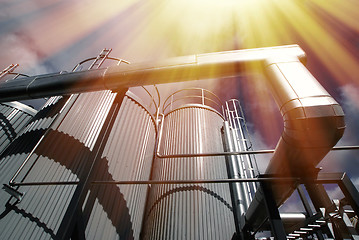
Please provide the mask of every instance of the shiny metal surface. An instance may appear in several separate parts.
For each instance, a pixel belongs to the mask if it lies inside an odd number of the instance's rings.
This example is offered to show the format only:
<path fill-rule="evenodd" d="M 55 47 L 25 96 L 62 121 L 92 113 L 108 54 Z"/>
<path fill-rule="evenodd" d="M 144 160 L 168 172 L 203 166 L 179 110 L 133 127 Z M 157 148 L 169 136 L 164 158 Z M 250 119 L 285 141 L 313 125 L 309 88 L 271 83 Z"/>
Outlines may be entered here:
<path fill-rule="evenodd" d="M 18 174 L 16 181 L 32 181 L 36 182 L 47 181 L 77 181 L 81 176 L 83 167 L 90 154 L 90 149 L 98 131 L 102 126 L 102 120 L 106 115 L 106 109 L 113 99 L 112 93 L 104 92 L 95 95 L 98 99 L 94 98 L 94 93 L 85 94 L 76 98 L 72 98 L 68 104 L 62 104 L 56 109 L 56 104 L 60 99 L 50 99 L 47 105 L 36 115 L 31 124 L 19 135 L 14 144 L 10 146 L 8 151 L 4 152 L 1 162 L 1 171 L 0 175 L 2 184 L 9 180 L 27 157 L 29 161 Z M 14 205 L 15 201 L 4 191 L 0 191 L 1 211 L 7 213 L 0 221 L 0 239 L 32 238 L 41 239 L 55 238 L 60 223 L 76 186 L 52 185 L 54 186 L 21 186 L 18 190 L 25 193 L 22 201 Z M 35 149 L 35 145 L 44 134 L 43 138 Z M 83 121 L 76 121 L 80 117 Z M 89 103 L 85 106 L 83 102 Z"/>
<path fill-rule="evenodd" d="M 152 185 L 150 191 L 144 224 L 143 239 L 229 239 L 233 236 L 235 229 L 229 188 L 228 184 L 205 183 L 186 185 L 179 184 L 167 185 Z M 223 145 L 221 139 L 221 129 L 224 119 L 216 112 L 211 110 L 190 105 L 170 112 L 164 117 L 160 153 L 165 155 L 183 153 L 198 153 L 212 151 L 223 151 Z M 227 171 L 224 157 L 211 157 L 204 159 L 200 157 L 192 157 L 188 158 L 164 159 L 156 158 L 153 167 L 152 180 L 177 180 L 200 179 L 220 179 L 227 178 Z"/>
<path fill-rule="evenodd" d="M 65 117 L 60 117 L 53 123 L 52 128 L 58 131 L 66 133 L 83 143 L 87 147 L 88 147 L 91 151 L 93 147 L 103 123 L 107 115 L 111 105 L 116 95 L 108 91 L 104 91 L 100 92 L 97 92 L 82 94 L 77 97 L 75 101 L 76 106 L 74 107 L 70 105 Z"/>
<path fill-rule="evenodd" d="M 233 183 L 229 185 L 231 190 L 231 194 L 233 206 L 234 216 L 236 223 L 236 230 L 239 234 L 241 228 L 244 226 L 244 221 L 243 217 L 250 203 L 250 193 L 247 187 L 249 183 Z M 239 156 L 226 156 L 227 166 L 227 170 L 229 178 L 239 179 L 248 178 L 244 174 L 243 164 Z M 238 150 L 238 148 L 235 144 L 237 140 L 233 132 L 234 131 L 229 125 L 228 121 L 225 121 L 223 125 L 223 131 L 224 145 L 227 151 L 231 151 Z"/>
<path fill-rule="evenodd" d="M 284 129 L 281 137 L 277 145 L 273 156 L 266 170 L 266 174 L 273 174 L 280 177 L 305 177 L 314 178 L 316 174 L 316 166 L 337 142 L 342 137 L 345 127 L 343 111 L 340 106 L 318 82 L 309 72 L 298 59 L 292 58 L 278 58 L 267 60 L 267 68 L 268 82 L 274 97 L 283 117 L 284 123 Z M 263 200 L 263 193 L 260 188 L 256 194 L 254 199 L 246 214 L 246 218 L 249 224 L 254 227 L 259 225 L 266 215 Z M 273 184 L 272 188 L 278 205 L 284 202 L 287 198 L 294 190 L 296 184 L 294 182 L 286 184 Z"/>
<path fill-rule="evenodd" d="M 3 103 L 1 104 L 4 105 L 18 109 L 28 114 L 29 115 L 34 116 L 38 111 L 33 108 L 32 107 L 19 102 L 13 101 L 15 102 L 11 102 Z"/>
<path fill-rule="evenodd" d="M 305 54 L 301 48 L 297 45 L 287 45 L 289 46 L 263 48 L 244 50 L 240 50 L 194 55 L 174 58 L 161 61 L 155 61 L 142 63 L 124 64 L 120 66 L 112 66 L 105 69 L 98 69 L 79 72 L 75 72 L 58 74 L 51 74 L 35 76 L 5 83 L 0 85 L 0 102 L 7 101 L 26 99 L 45 97 L 57 95 L 67 95 L 74 93 L 103 90 L 112 90 L 125 89 L 129 87 L 168 83 L 171 75 L 171 81 L 187 81 L 199 79 L 216 78 L 234 76 L 244 73 L 245 65 L 249 63 L 256 63 L 263 64 L 265 60 L 273 56 L 290 56 L 305 61 Z"/>
<path fill-rule="evenodd" d="M 163 83 L 167 82 L 169 75 L 178 81 L 183 81 L 206 78 L 216 78 L 241 74 L 241 64 L 252 62 L 261 63 L 265 68 L 265 76 L 284 120 L 284 129 L 266 173 L 277 177 L 290 178 L 314 177 L 316 173 L 315 167 L 337 142 L 341 137 L 345 127 L 343 111 L 339 105 L 320 85 L 304 66 L 305 54 L 296 44 L 291 46 L 226 52 L 182 57 L 161 62 L 141 63 L 73 73 L 42 75 L 5 83 L 0 86 L 0 101 L 22 99 L 107 89 L 116 90 L 134 86 Z M 215 225 L 206 232 L 197 233 L 194 229 L 204 229 L 203 224 L 196 218 L 183 213 L 184 209 L 189 212 L 196 212 L 196 216 L 204 216 L 201 212 L 211 210 L 210 216 L 215 215 L 225 223 L 229 207 L 225 203 L 220 211 L 216 201 L 224 203 L 229 199 L 224 195 L 229 192 L 210 184 L 189 187 L 177 186 L 152 186 L 150 200 L 151 207 L 148 211 L 145 232 L 147 237 L 154 239 L 178 234 L 181 230 L 176 228 L 178 221 L 183 225 L 182 229 L 195 238 L 199 235 L 216 239 L 221 238 L 230 231 L 231 222 L 226 222 L 222 229 Z M 164 155 L 223 152 L 223 148 L 219 150 L 216 136 L 207 135 L 206 127 L 200 129 L 199 122 L 207 126 L 215 123 L 208 124 L 202 119 L 204 108 L 197 112 L 185 108 L 184 115 L 179 114 L 180 110 L 171 112 L 165 119 L 166 128 L 165 145 L 161 144 Z M 97 106 L 92 98 L 74 100 L 80 106 L 75 112 L 71 103 L 66 110 L 57 117 L 52 129 L 56 129 L 90 149 L 94 146 L 107 111 L 106 107 Z M 213 162 L 203 161 L 201 157 L 196 158 L 156 159 L 153 178 L 160 180 L 174 177 L 187 178 L 200 178 L 207 174 L 209 179 L 222 175 L 222 165 L 218 165 L 220 157 L 213 157 Z M 246 214 L 247 223 L 255 229 L 266 217 L 263 199 L 263 190 L 259 188 Z M 281 205 L 292 192 L 297 183 L 291 182 L 287 184 L 272 184 L 276 204 Z M 104 105 L 111 102 L 111 93 L 107 92 L 99 97 Z M 39 130 L 47 118 L 41 118 L 38 125 L 33 124 L 32 128 Z M 90 104 L 94 104 L 96 111 L 87 110 L 86 100 Z M 81 131 L 72 125 L 81 121 Z M 206 148 L 206 141 L 215 147 Z M 182 115 L 180 122 L 173 119 Z M 179 206 L 179 199 L 185 202 Z M 188 123 L 187 125 L 181 125 L 181 121 Z M 189 174 L 182 169 L 190 169 Z M 194 206 L 193 202 L 203 202 Z M 206 169 L 212 165 L 212 170 Z M 34 155 L 34 159 L 41 160 Z M 73 111 L 69 116 L 68 111 Z M 76 115 L 81 110 L 82 114 Z M 86 115 L 85 119 L 80 116 Z"/>
<path fill-rule="evenodd" d="M 56 105 L 58 99 L 51 99 L 30 126 L 22 132 L 17 143 L 6 154 L 1 161 L 0 178 L 2 183 L 8 182 L 24 161 L 28 158 L 27 162 L 15 177 L 15 182 L 32 183 L 50 183 L 45 186 L 26 185 L 18 188 L 19 192 L 25 192 L 22 201 L 13 206 L 5 203 L 9 200 L 11 205 L 16 202 L 4 191 L 0 191 L 0 211 L 8 212 L 0 221 L 0 239 L 18 239 L 24 237 L 39 239 L 56 239 L 58 229 L 75 191 L 77 182 L 88 173 L 84 171 L 86 163 L 92 157 L 92 149 L 100 131 L 114 99 L 115 94 L 108 91 L 74 95 L 53 114 L 48 109 Z M 95 180 L 149 180 L 150 171 L 154 152 L 156 129 L 153 117 L 137 102 L 127 95 L 124 99 L 109 136 L 106 140 L 99 164 L 95 171 Z M 131 186 L 101 185 L 94 185 L 88 193 L 88 197 L 83 207 L 83 222 L 86 239 L 97 239 L 102 238 L 109 239 L 128 238 L 139 239 L 148 186 L 144 185 Z M 67 182 L 72 184 L 51 184 L 51 182 Z M 46 111 L 45 117 L 40 118 L 42 111 Z M 32 147 L 26 146 L 34 140 Z M 36 139 L 41 139 L 36 146 Z"/>
<path fill-rule="evenodd" d="M 9 103 L 4 103 L 0 104 L 0 155 L 6 148 L 16 137 L 18 134 L 26 125 L 30 120 L 36 113 L 37 111 L 30 107 L 18 102 L 11 102 Z"/>
<path fill-rule="evenodd" d="M 226 104 L 225 111 L 228 123 L 233 133 L 234 144 L 234 148 L 238 151 L 248 151 L 253 150 L 253 146 L 243 111 L 239 100 L 232 99 L 227 101 L 226 100 Z M 259 174 L 258 166 L 256 160 L 255 155 L 248 154 L 239 157 L 238 162 L 242 165 L 243 171 L 241 174 L 246 178 L 249 177 L 253 178 Z M 252 184 L 247 184 L 246 186 L 248 190 L 248 196 L 251 202 L 253 196 L 257 189 L 257 184 L 253 182 Z"/>
<path fill-rule="evenodd" d="M 110 134 L 105 144 L 105 148 L 102 154 L 100 167 L 96 168 L 96 175 L 95 180 L 100 181 L 112 181 L 131 180 L 136 181 L 149 180 L 150 176 L 152 161 L 154 154 L 156 129 L 154 120 L 150 114 L 140 105 L 130 97 L 126 96 L 123 102 Z M 146 200 L 148 185 L 92 185 L 89 195 L 83 207 L 85 217 L 87 224 L 85 232 L 86 239 L 139 239 Z"/>

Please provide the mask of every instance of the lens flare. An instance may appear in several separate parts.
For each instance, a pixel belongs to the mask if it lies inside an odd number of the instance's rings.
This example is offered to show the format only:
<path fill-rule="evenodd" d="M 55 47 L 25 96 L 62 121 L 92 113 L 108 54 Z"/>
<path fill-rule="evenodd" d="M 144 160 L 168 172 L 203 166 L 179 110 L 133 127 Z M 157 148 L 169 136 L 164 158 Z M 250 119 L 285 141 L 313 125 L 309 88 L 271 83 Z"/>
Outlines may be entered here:
<path fill-rule="evenodd" d="M 293 44 L 299 44 L 308 55 L 308 67 L 316 78 L 335 96 L 339 96 L 338 87 L 345 85 L 359 85 L 359 36 L 359 26 L 357 18 L 358 1 L 324 0 L 301 1 L 295 0 L 225 0 L 221 1 L 209 0 L 145 0 L 110 1 L 102 2 L 85 0 L 77 1 L 71 4 L 67 1 L 42 1 L 35 6 L 22 1 L 10 2 L 2 6 L 3 11 L 12 12 L 12 16 L 1 22 L 3 26 L 0 33 L 12 33 L 17 37 L 24 35 L 28 37 L 20 42 L 26 42 L 28 51 L 36 50 L 37 61 L 33 65 L 70 53 L 89 56 L 96 55 L 104 46 L 113 48 L 112 54 L 133 62 L 156 60 L 169 57 L 239 49 L 243 49 Z M 255 122 L 266 118 L 264 125 L 265 138 L 271 139 L 280 133 L 282 126 L 277 126 L 278 118 L 271 109 L 271 98 L 262 80 L 254 75 L 249 75 L 244 82 L 239 84 L 232 80 L 232 86 L 226 87 L 219 81 L 208 81 L 207 89 L 222 91 L 225 96 L 237 97 L 238 92 L 246 96 L 248 104 L 257 110 L 247 117 Z M 24 53 L 4 53 L 3 59 L 8 59 L 3 65 L 7 66 L 10 61 L 24 58 Z M 21 25 L 15 33 L 11 28 L 16 23 Z M 257 70 L 261 66 L 248 66 L 248 69 Z M 75 64 L 83 58 L 68 60 Z M 0 47 L 6 49 L 5 42 L 3 38 Z"/>

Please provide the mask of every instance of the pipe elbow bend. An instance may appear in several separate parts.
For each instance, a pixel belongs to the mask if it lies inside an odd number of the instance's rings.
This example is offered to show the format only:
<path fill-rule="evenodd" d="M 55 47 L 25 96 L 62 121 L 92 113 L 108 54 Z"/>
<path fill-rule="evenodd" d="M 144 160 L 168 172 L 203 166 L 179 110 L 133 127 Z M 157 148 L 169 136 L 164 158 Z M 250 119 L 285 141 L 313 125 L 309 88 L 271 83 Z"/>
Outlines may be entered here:
<path fill-rule="evenodd" d="M 266 71 L 265 71 L 270 89 L 283 118 L 284 128 L 282 135 L 278 142 L 274 153 L 265 172 L 267 174 L 279 177 L 293 178 L 293 180 L 285 183 L 275 183 L 271 185 L 273 196 L 278 206 L 282 204 L 290 195 L 294 190 L 297 184 L 294 178 L 315 177 L 316 173 L 315 167 L 338 141 L 342 137 L 345 128 L 344 113 L 341 107 L 317 81 L 297 58 L 277 58 L 266 60 Z M 266 215 L 264 200 L 263 190 L 259 188 L 245 216 L 247 224 L 255 228 L 260 226 Z"/>
<path fill-rule="evenodd" d="M 325 96 L 318 96 L 292 100 L 281 107 L 284 124 L 284 128 L 281 139 L 296 148 L 327 148 L 328 151 L 335 145 L 342 136 L 345 128 L 344 113 L 340 106 L 332 97 L 323 95 Z"/>
<path fill-rule="evenodd" d="M 269 174 L 277 174 L 281 176 L 295 176 L 300 177 L 304 175 L 309 167 L 315 167 L 330 150 L 339 140 L 342 136 L 345 128 L 344 113 L 341 107 L 318 82 L 298 59 L 273 60 L 269 62 L 266 70 L 270 88 L 282 115 L 284 123 L 284 129 L 281 137 L 278 143 L 274 154 L 266 171 Z"/>

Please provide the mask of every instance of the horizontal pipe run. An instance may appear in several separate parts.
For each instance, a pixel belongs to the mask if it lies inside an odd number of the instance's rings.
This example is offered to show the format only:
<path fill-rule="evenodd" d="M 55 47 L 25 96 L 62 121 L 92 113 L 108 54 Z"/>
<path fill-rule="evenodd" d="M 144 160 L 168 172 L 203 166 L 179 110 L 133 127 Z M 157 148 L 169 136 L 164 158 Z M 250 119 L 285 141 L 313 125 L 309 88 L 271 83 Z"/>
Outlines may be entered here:
<path fill-rule="evenodd" d="M 229 152 L 225 152 L 209 153 L 187 154 L 162 155 L 158 154 L 157 157 L 162 159 L 171 158 L 197 157 L 201 157 L 222 156 L 234 155 L 259 154 L 269 154 L 274 153 L 275 149 L 270 149 L 272 150 L 259 150 L 251 151 Z M 11 186 L 18 186 L 23 185 L 21 186 L 30 185 L 55 185 L 48 182 L 24 183 L 18 183 L 14 182 L 14 181 L 16 177 L 19 173 L 20 172 L 19 170 L 12 178 L 9 182 L 10 187 Z M 354 145 L 356 146 L 342 146 L 334 147 L 333 146 L 332 151 L 339 150 L 359 150 L 359 145 Z M 72 181 L 74 182 L 69 181 L 71 182 L 55 182 L 56 184 L 67 185 L 71 185 L 78 184 L 78 181 Z M 257 182 L 255 181 L 246 181 L 249 182 Z M 237 179 L 240 180 L 239 182 L 244 179 Z"/>
<path fill-rule="evenodd" d="M 176 158 L 195 157 L 202 157 L 221 156 L 240 155 L 247 155 L 251 154 L 255 155 L 260 154 L 270 154 L 275 152 L 275 149 L 271 149 L 269 150 L 257 150 L 249 151 L 229 152 L 220 152 L 206 153 L 186 154 L 181 154 L 165 155 L 157 154 L 158 159 L 159 158 Z M 357 146 L 343 146 L 334 147 L 330 150 L 332 151 L 345 150 L 359 150 L 359 145 L 355 145 Z"/>
<path fill-rule="evenodd" d="M 161 180 L 139 181 L 93 181 L 92 184 L 113 184 L 117 185 L 130 184 L 170 184 L 195 184 L 216 183 L 226 183 L 247 182 L 252 182 L 273 181 L 293 181 L 293 179 L 285 178 L 244 178 L 240 179 L 214 179 L 192 180 Z"/>
<path fill-rule="evenodd" d="M 111 90 L 115 91 L 132 87 L 173 82 L 178 82 L 236 76 L 246 73 L 248 64 L 255 63 L 263 64 L 265 60 L 273 56 L 285 55 L 296 58 L 303 62 L 305 61 L 305 52 L 297 45 L 289 45 L 288 46 L 261 48 L 256 49 L 240 50 L 193 55 L 173 58 L 160 61 L 154 61 L 141 63 L 127 64 L 100 69 L 96 69 L 77 72 L 47 74 L 18 79 L 4 83 L 0 85 L 0 102 L 5 102 L 62 95 L 68 95 L 76 93 L 105 90 Z"/>
<path fill-rule="evenodd" d="M 225 152 L 209 153 L 187 154 L 162 155 L 158 154 L 157 157 L 162 159 L 169 158 L 174 158 L 195 157 L 203 157 L 218 156 L 239 155 L 254 154 L 252 155 L 259 154 L 267 154 L 274 153 L 275 149 L 270 149 L 272 150 L 259 150 L 251 151 L 229 152 Z M 334 147 L 333 146 L 332 151 L 341 150 L 359 150 L 359 145 L 354 145 L 356 146 L 342 146 Z M 9 185 L 13 186 L 26 185 L 51 185 L 46 182 L 42 183 L 34 184 L 26 184 L 13 182 L 17 175 L 16 173 L 9 183 Z M 58 182 L 64 185 L 71 185 L 76 184 L 79 182 L 76 181 L 72 182 Z"/>
<path fill-rule="evenodd" d="M 14 182 L 10 184 L 9 185 L 13 187 L 16 186 L 41 186 L 58 185 L 75 185 L 79 184 L 79 181 L 61 181 L 59 182 Z"/>
<path fill-rule="evenodd" d="M 202 157 L 221 156 L 242 155 L 253 154 L 269 154 L 274 152 L 274 150 L 257 150 L 255 151 L 248 151 L 230 152 L 222 152 L 204 153 L 186 154 L 179 154 L 165 155 L 157 154 L 157 157 L 162 159 L 167 158 L 178 158 L 197 157 Z"/>
<path fill-rule="evenodd" d="M 217 183 L 225 183 L 248 182 L 263 182 L 267 181 L 279 183 L 286 182 L 297 182 L 298 184 L 307 183 L 308 181 L 307 179 L 303 179 L 286 177 L 278 177 L 274 176 L 269 178 L 266 174 L 266 177 L 254 178 L 230 179 L 211 179 L 189 180 L 148 180 L 140 181 L 142 180 L 130 181 L 94 181 L 90 184 L 101 184 L 124 185 L 151 184 L 194 184 Z M 328 184 L 332 184 L 339 183 L 344 179 L 345 173 L 319 173 L 317 179 L 309 179 L 309 181 L 314 183 Z M 30 186 L 53 185 L 75 185 L 79 183 L 79 181 L 63 181 L 61 182 L 32 182 L 12 183 L 11 186 Z"/>
<path fill-rule="evenodd" d="M 245 182 L 250 182 L 273 181 L 293 181 L 293 179 L 291 178 L 245 178 L 241 179 L 214 179 L 192 180 L 167 180 L 163 181 L 159 180 L 129 181 L 94 181 L 90 184 L 102 184 L 126 185 L 149 184 L 189 184 L 212 183 L 222 183 Z M 53 185 L 77 185 L 80 181 L 71 181 L 65 182 L 61 181 L 59 182 L 28 182 L 16 183 L 12 183 L 11 186 L 32 186 Z"/>

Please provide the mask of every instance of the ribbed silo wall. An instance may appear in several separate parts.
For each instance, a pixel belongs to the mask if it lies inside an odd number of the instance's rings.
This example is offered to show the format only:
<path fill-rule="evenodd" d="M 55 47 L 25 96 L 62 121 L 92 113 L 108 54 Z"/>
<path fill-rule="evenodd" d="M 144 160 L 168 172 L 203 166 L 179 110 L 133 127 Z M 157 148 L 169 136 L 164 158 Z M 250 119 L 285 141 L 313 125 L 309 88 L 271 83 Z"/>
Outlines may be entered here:
<path fill-rule="evenodd" d="M 14 140 L 21 129 L 26 126 L 26 125 L 30 120 L 36 113 L 37 111 L 30 107 L 21 103 L 17 102 L 11 102 L 5 103 L 0 104 L 0 155 L 4 151 L 9 144 Z"/>
<path fill-rule="evenodd" d="M 125 96 L 108 138 L 103 152 L 101 158 L 101 163 L 96 170 L 96 180 L 101 181 L 144 180 L 149 180 L 154 153 L 156 134 L 156 129 L 154 120 L 147 110 L 132 97 Z M 88 194 L 87 200 L 83 206 L 84 215 L 87 222 L 86 231 L 86 239 L 139 239 L 145 205 L 148 185 L 124 185 L 102 184 L 92 186 Z"/>
<path fill-rule="evenodd" d="M 96 92 L 87 94 L 75 95 L 69 98 L 51 98 L 48 103 L 34 118 L 2 155 L 0 170 L 0 179 L 2 184 L 8 183 L 25 159 L 29 159 L 14 182 L 61 182 L 76 181 L 87 175 L 85 166 L 93 157 L 92 149 L 102 128 L 115 96 L 109 92 Z M 4 191 L 0 191 L 0 239 L 46 239 L 57 238 L 59 227 L 68 208 L 69 203 L 77 185 L 58 185 L 28 186 L 15 187 L 20 191 L 25 193 L 23 199 L 19 202 Z"/>
<path fill-rule="evenodd" d="M 229 185 L 224 183 L 210 183 L 212 184 L 162 185 L 152 185 L 146 211 L 144 231 L 144 239 L 231 239 L 235 231 Z M 164 118 L 163 133 L 161 142 L 160 153 L 164 155 L 170 154 L 223 152 L 223 144 L 221 136 L 221 128 L 223 124 L 223 119 L 216 111 L 203 107 L 188 106 L 180 108 L 169 113 Z M 226 162 L 224 157 L 191 157 L 187 158 L 156 158 L 154 162 L 152 180 L 186 180 L 209 179 L 222 179 L 227 178 Z"/>
<path fill-rule="evenodd" d="M 130 93 L 124 99 L 117 113 L 113 109 L 115 94 L 106 91 L 77 95 L 67 98 L 53 98 L 44 106 L 3 155 L 1 161 L 0 177 L 1 183 L 7 183 L 27 157 L 28 161 L 15 180 L 17 182 L 59 182 L 80 181 L 88 175 L 88 162 L 97 159 L 97 164 L 93 171 L 93 179 L 98 181 L 143 180 L 149 179 L 154 151 L 156 130 L 153 118 L 135 99 Z M 76 185 L 55 184 L 39 186 L 19 186 L 18 191 L 26 193 L 19 203 L 4 191 L 0 191 L 0 211 L 4 214 L 0 215 L 0 239 L 58 239 L 60 225 L 69 220 L 63 218 L 70 209 L 69 204 L 75 197 Z M 124 185 L 102 184 L 91 186 L 83 206 L 81 216 L 77 216 L 81 221 L 86 239 L 138 239 L 140 232 L 147 191 L 147 185 Z M 107 121 L 109 115 L 116 113 L 114 122 Z"/>

